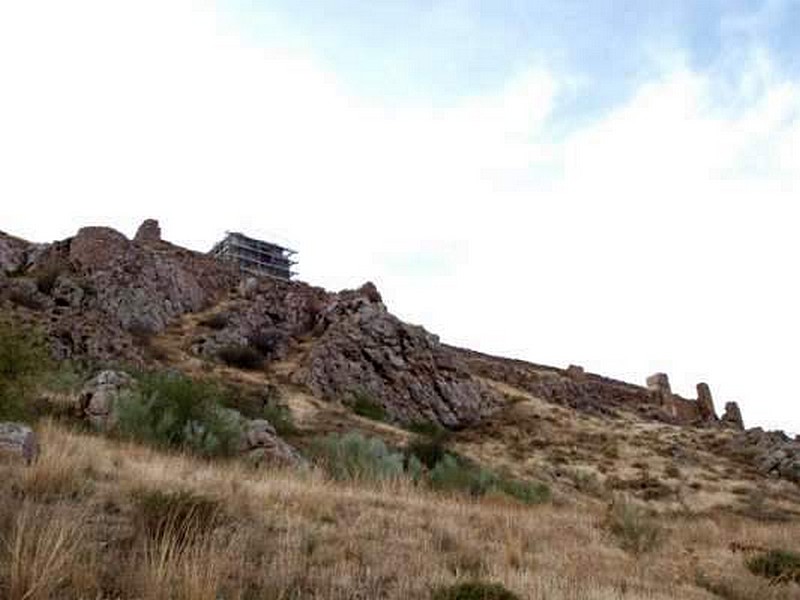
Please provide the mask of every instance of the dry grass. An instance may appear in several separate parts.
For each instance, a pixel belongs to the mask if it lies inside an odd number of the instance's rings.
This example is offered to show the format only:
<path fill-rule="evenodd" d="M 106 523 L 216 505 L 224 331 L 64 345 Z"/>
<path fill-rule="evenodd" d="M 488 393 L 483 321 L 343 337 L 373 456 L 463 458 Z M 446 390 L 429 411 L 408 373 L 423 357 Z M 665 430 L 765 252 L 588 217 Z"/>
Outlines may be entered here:
<path fill-rule="evenodd" d="M 315 471 L 303 472 L 254 470 L 237 463 L 214 463 L 72 432 L 50 425 L 42 433 L 43 448 L 62 448 L 64 452 L 45 452 L 37 468 L 46 473 L 59 469 L 91 484 L 80 496 L 68 495 L 56 499 L 54 491 L 75 489 L 67 477 L 44 487 L 49 493 L 31 495 L 15 517 L 0 579 L 0 598 L 44 600 L 88 598 L 198 599 L 211 598 L 428 599 L 435 587 L 474 579 L 499 582 L 522 598 L 557 600 L 699 600 L 720 597 L 708 590 L 726 590 L 730 598 L 796 599 L 798 586 L 774 586 L 748 572 L 741 556 L 730 552 L 732 542 L 798 550 L 800 522 L 760 522 L 730 513 L 654 516 L 663 531 L 662 542 L 641 558 L 621 549 L 604 526 L 606 503 L 589 498 L 561 505 L 526 507 L 492 498 L 481 501 L 439 495 L 401 482 L 356 485 L 331 482 Z M 210 531 L 186 537 L 174 533 L 147 539 L 136 526 L 136 494 L 143 489 L 197 494 L 219 503 L 226 516 Z M 25 466 L 10 466 L 3 475 L 24 481 Z M 95 557 L 88 567 L 81 556 Z M 85 519 L 67 518 L 81 511 Z M 37 595 L 24 596 L 32 587 Z"/>
<path fill-rule="evenodd" d="M 7 545 L 8 595 L 9 600 L 46 600 L 55 597 L 61 585 L 68 581 L 81 568 L 79 551 L 82 543 L 81 519 L 62 515 L 56 516 L 42 508 L 26 503 L 19 511 L 14 519 L 12 531 Z"/>

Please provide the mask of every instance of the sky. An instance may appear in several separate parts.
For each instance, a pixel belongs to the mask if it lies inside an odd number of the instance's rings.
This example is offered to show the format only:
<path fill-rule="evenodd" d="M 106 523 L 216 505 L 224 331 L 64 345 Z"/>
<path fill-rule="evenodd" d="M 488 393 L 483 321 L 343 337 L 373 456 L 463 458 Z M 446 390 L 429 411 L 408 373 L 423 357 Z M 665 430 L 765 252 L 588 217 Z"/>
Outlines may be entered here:
<path fill-rule="evenodd" d="M 143 218 L 159 218 L 165 238 L 204 252 L 228 229 L 284 241 L 299 251 L 300 279 L 331 289 L 353 288 L 370 279 L 378 285 L 390 310 L 453 344 L 557 366 L 580 364 L 589 370 L 640 384 L 653 372 L 667 371 L 677 392 L 693 398 L 697 381 L 710 383 L 719 412 L 727 401 L 739 401 L 747 424 L 800 432 L 800 394 L 794 387 L 800 333 L 798 268 L 800 211 L 800 0 L 669 2 L 547 0 L 471 1 L 211 0 L 7 0 L 0 3 L 0 229 L 40 243 L 71 236 L 80 226 L 102 223 L 132 235 Z"/>

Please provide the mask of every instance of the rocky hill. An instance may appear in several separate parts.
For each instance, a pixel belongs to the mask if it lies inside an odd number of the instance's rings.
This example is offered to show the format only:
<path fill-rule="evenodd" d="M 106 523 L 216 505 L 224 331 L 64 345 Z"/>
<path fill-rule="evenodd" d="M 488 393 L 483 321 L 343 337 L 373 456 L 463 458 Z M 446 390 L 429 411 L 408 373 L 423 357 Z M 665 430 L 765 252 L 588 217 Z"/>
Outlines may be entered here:
<path fill-rule="evenodd" d="M 730 515 L 759 522 L 786 523 L 800 518 L 800 442 L 779 432 L 746 429 L 738 405 L 728 401 L 720 416 L 706 382 L 697 385 L 697 398 L 687 399 L 672 392 L 667 374 L 654 374 L 643 386 L 607 378 L 574 365 L 564 369 L 488 355 L 443 344 L 434 334 L 391 315 L 374 284 L 334 293 L 304 283 L 241 276 L 227 264 L 162 240 L 158 222 L 147 220 L 132 240 L 107 227 L 85 227 L 70 238 L 47 244 L 30 243 L 0 231 L 0 323 L 40 335 L 57 364 L 81 365 L 79 380 L 67 391 L 40 386 L 38 410 L 59 421 L 101 432 L 113 440 L 148 439 L 119 425 L 134 412 L 141 423 L 172 409 L 158 403 L 166 388 L 173 391 L 188 419 L 174 432 L 189 450 L 222 449 L 225 430 L 238 431 L 229 448 L 254 462 L 305 468 L 314 464 L 321 445 L 354 432 L 373 441 L 372 449 L 416 482 L 434 480 L 446 471 L 473 495 L 497 494 L 530 502 L 545 489 L 556 505 L 594 512 L 623 495 L 662 515 Z M 17 454 L 30 463 L 40 453 L 32 429 L 9 424 L 0 431 L 0 454 Z M 52 424 L 40 446 L 78 442 Z M 555 594 L 555 598 L 630 597 L 608 583 L 607 595 Z M 403 597 L 402 589 L 386 584 L 392 593 L 351 597 Z M 711 587 L 693 583 L 687 597 L 711 597 L 696 590 Z M 631 597 L 664 598 L 655 582 L 648 593 Z M 350 597 L 324 594 L 316 587 L 314 594 L 276 597 Z M 765 589 L 750 580 L 742 589 Z M 403 459 L 391 454 L 393 448 L 405 452 Z M 181 376 L 177 384 L 163 373 Z M 161 418 L 155 428 L 171 427 Z"/>

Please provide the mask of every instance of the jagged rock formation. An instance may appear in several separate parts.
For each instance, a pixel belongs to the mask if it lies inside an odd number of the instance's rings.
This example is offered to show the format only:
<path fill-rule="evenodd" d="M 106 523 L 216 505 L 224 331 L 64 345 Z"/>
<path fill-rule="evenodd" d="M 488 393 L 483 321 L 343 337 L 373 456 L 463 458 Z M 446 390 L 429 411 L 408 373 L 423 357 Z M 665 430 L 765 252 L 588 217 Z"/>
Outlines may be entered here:
<path fill-rule="evenodd" d="M 46 245 L 33 245 L 3 236 L 4 262 L 22 275 L 6 282 L 9 291 L 6 297 L 46 327 L 59 357 L 86 357 L 102 361 L 119 360 L 143 362 L 143 340 L 162 331 L 178 317 L 227 301 L 217 326 L 190 340 L 191 351 L 207 358 L 215 358 L 221 347 L 236 345 L 257 346 L 268 361 L 282 359 L 305 343 L 307 347 L 290 378 L 326 400 L 346 403 L 359 393 L 381 405 L 390 419 L 399 422 L 429 421 L 456 428 L 476 421 L 501 404 L 498 395 L 473 377 L 459 358 L 424 329 L 404 323 L 389 313 L 374 285 L 335 294 L 297 282 L 283 282 L 270 279 L 239 281 L 239 276 L 226 265 L 207 256 L 162 242 L 159 224 L 151 219 L 143 223 L 133 241 L 111 228 L 86 227 L 67 240 Z M 112 419 L 104 391 L 87 392 L 85 410 L 99 426 Z"/>
<path fill-rule="evenodd" d="M 736 436 L 730 443 L 731 452 L 748 460 L 761 474 L 774 476 L 800 483 L 800 440 L 789 438 L 785 433 L 778 431 L 765 431 L 761 428 L 752 428 Z"/>
<path fill-rule="evenodd" d="M 161 331 L 176 317 L 189 312 L 199 311 L 218 301 L 238 281 L 233 272 L 207 256 L 165 243 L 157 247 L 132 242 L 115 230 L 103 227 L 85 227 L 73 238 L 47 245 L 35 245 L 0 235 L 0 243 L 14 251 L 5 253 L 5 263 L 16 265 L 20 277 L 4 280 L 5 296 L 15 303 L 39 314 L 39 322 L 45 326 L 60 357 L 84 356 L 103 361 L 124 359 L 134 361 L 141 360 L 141 349 L 136 345 L 137 338 Z"/>
<path fill-rule="evenodd" d="M 476 422 L 499 405 L 499 400 L 495 393 L 473 378 L 459 358 L 439 343 L 438 338 L 421 328 L 404 323 L 389 313 L 374 285 L 368 284 L 358 290 L 339 294 L 332 298 L 319 315 L 313 331 L 318 338 L 293 379 L 307 386 L 318 395 L 331 399 L 346 399 L 350 395 L 364 394 L 381 405 L 390 417 L 402 423 L 431 422 L 454 428 Z"/>

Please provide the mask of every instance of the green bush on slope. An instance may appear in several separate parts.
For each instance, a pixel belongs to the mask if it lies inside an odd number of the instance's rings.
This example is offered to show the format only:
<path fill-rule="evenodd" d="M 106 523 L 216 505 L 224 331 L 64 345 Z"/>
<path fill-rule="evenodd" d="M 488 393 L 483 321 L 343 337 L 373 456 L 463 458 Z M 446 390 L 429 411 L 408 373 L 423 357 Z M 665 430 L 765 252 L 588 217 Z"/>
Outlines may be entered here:
<path fill-rule="evenodd" d="M 203 456 L 213 456 L 230 455 L 234 453 L 241 433 L 241 426 L 235 413 L 225 410 L 221 404 L 225 393 L 219 386 L 172 373 L 156 373 L 140 376 L 138 389 L 124 395 L 119 399 L 117 428 L 123 436 L 144 441 L 158 446 L 192 451 Z"/>

